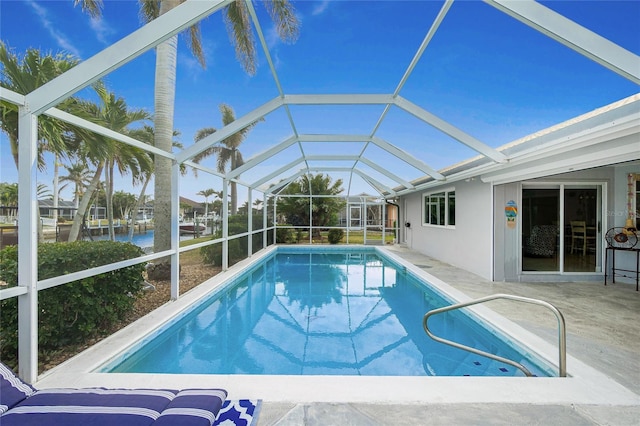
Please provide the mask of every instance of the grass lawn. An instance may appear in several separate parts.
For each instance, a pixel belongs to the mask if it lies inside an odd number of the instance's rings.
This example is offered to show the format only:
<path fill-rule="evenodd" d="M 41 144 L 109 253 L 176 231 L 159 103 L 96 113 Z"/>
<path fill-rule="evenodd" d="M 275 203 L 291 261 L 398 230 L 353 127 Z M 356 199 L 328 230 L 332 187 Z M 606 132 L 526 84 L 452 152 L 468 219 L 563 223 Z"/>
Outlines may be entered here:
<path fill-rule="evenodd" d="M 364 231 L 350 231 L 348 235 L 348 244 L 364 244 Z M 375 242 L 378 243 L 382 241 L 382 231 L 367 231 L 367 242 L 371 243 Z M 297 239 L 297 243 L 301 244 L 305 244 L 309 243 L 309 232 L 304 231 L 297 235 L 294 230 L 292 238 Z M 316 237 L 313 238 L 313 243 L 324 244 L 328 244 L 328 231 L 320 231 L 320 238 Z M 385 232 L 385 244 L 392 244 L 395 237 L 392 231 Z M 347 233 L 346 230 L 340 243 L 343 244 L 347 244 Z"/>

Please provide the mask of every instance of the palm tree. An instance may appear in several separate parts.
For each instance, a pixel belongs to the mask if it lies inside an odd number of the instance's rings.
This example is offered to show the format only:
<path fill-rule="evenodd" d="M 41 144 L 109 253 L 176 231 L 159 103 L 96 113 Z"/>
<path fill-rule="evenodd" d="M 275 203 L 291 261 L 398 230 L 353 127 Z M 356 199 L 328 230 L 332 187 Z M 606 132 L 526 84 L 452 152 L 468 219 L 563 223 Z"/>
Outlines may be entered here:
<path fill-rule="evenodd" d="M 50 188 L 46 185 L 42 183 L 38 183 L 36 187 L 36 191 L 37 197 L 38 200 L 43 199 L 51 199 L 53 198 L 53 194 Z"/>
<path fill-rule="evenodd" d="M 131 242 L 133 238 L 134 226 L 135 226 L 137 214 L 141 206 L 145 202 L 146 196 L 145 194 L 148 184 L 152 178 L 154 169 L 153 160 L 149 154 L 148 159 L 149 161 L 145 163 L 141 170 L 138 183 L 142 181 L 142 186 L 140 193 L 132 210 L 131 219 L 131 223 L 128 230 L 128 241 Z M 138 140 L 153 146 L 154 140 L 154 135 L 153 126 L 145 125 L 139 129 L 135 129 L 130 132 L 130 136 L 131 136 Z"/>
<path fill-rule="evenodd" d="M 69 55 L 58 54 L 54 56 L 50 55 L 41 56 L 40 51 L 36 49 L 28 49 L 24 57 L 20 58 L 8 49 L 4 42 L 0 41 L 0 86 L 24 95 L 29 93 L 70 69 L 77 64 L 78 60 Z M 42 114 L 38 119 L 38 165 L 40 170 L 44 170 L 45 166 L 43 151 L 47 150 L 54 153 L 57 161 L 58 156 L 65 156 L 69 151 L 68 131 L 73 131 L 74 127 Z M 16 169 L 19 163 L 18 134 L 18 106 L 6 101 L 0 100 L 0 129 L 7 134 Z M 73 97 L 62 103 L 59 107 L 64 109 L 68 104 L 73 102 Z M 42 233 L 38 226 L 38 239 L 42 240 Z M 39 208 L 35 212 L 39 217 Z"/>
<path fill-rule="evenodd" d="M 4 42 L 0 41 L 0 86 L 24 95 L 28 94 L 76 65 L 79 61 L 71 56 L 62 54 L 41 56 L 40 51 L 36 49 L 28 49 L 24 57 L 20 58 L 9 50 Z M 68 140 L 65 133 L 71 127 L 62 122 L 42 114 L 38 119 L 38 130 L 39 144 L 38 163 L 41 169 L 44 170 L 44 160 L 42 155 L 45 148 L 50 151 L 64 156 L 68 151 Z M 0 101 L 1 114 L 0 129 L 7 134 L 16 167 L 18 167 L 18 107 L 6 101 Z M 65 107 L 65 103 L 59 107 Z"/>
<path fill-rule="evenodd" d="M 177 37 L 173 36 L 156 47 L 155 95 L 154 106 L 155 146 L 170 153 L 172 144 L 177 52 Z M 170 231 L 171 217 L 171 201 L 169 188 L 171 187 L 171 161 L 161 156 L 155 156 L 155 187 L 154 214 L 156 231 L 154 235 L 154 251 L 158 252 L 171 248 L 171 235 Z M 245 70 L 252 76 L 256 72 L 256 52 L 249 13 L 246 3 L 242 0 L 236 0 L 225 8 L 224 17 L 226 27 L 236 51 L 236 55 Z M 294 9 L 289 0 L 280 0 L 262 2 L 267 8 L 273 20 L 278 34 L 283 41 L 295 41 L 298 35 L 299 25 Z M 181 4 L 184 0 L 140 0 L 141 14 L 147 22 L 152 20 Z M 200 27 L 198 23 L 189 28 L 189 39 L 192 52 L 204 67 L 205 62 L 201 44 Z M 81 4 L 84 10 L 95 16 L 100 16 L 101 2 L 96 0 L 74 0 L 75 5 Z"/>
<path fill-rule="evenodd" d="M 90 173 L 84 160 L 80 160 L 70 165 L 64 165 L 68 172 L 68 174 L 60 177 L 60 181 L 68 182 L 61 187 L 62 190 L 68 184 L 74 185 L 74 207 L 78 210 L 79 200 L 84 192 L 84 188 L 90 183 Z"/>
<path fill-rule="evenodd" d="M 122 158 L 126 158 L 129 167 L 135 162 L 131 160 L 137 153 L 142 158 L 147 154 L 136 148 L 121 144 L 116 145 L 113 140 L 97 134 L 87 135 L 83 146 L 86 151 L 85 157 L 96 167 L 94 175 L 79 204 L 69 236 L 69 241 L 75 241 L 78 237 L 83 218 L 87 210 L 92 196 L 98 187 L 103 170 L 110 167 Z M 98 91 L 101 104 L 97 105 L 88 101 L 76 101 L 73 106 L 73 111 L 76 115 L 123 134 L 128 132 L 127 126 L 148 117 L 144 111 L 138 110 L 130 111 L 122 98 L 117 98 L 106 90 Z M 108 181 L 106 190 L 107 198 L 107 208 L 109 208 L 110 197 L 109 193 L 113 188 Z M 137 170 L 132 174 L 137 175 Z"/>
<path fill-rule="evenodd" d="M 295 225 L 315 226 L 314 236 L 319 236 L 319 227 L 330 226 L 336 221 L 338 212 L 344 207 L 345 203 L 342 199 L 335 197 L 324 197 L 313 199 L 312 212 L 309 211 L 310 195 L 329 195 L 334 196 L 338 195 L 343 191 L 341 178 L 333 182 L 330 176 L 320 173 L 305 175 L 290 183 L 281 193 L 289 195 L 307 195 L 307 197 L 284 197 L 279 200 L 277 206 L 278 212 L 286 216 L 288 223 Z"/>
<path fill-rule="evenodd" d="M 253 205 L 254 203 L 254 208 L 257 212 L 258 211 L 262 208 L 263 202 L 263 201 L 259 199 L 255 199 Z"/>
<path fill-rule="evenodd" d="M 247 135 L 258 121 L 252 123 L 236 133 L 222 140 L 220 145 L 210 147 L 200 153 L 193 158 L 194 162 L 198 163 L 207 157 L 214 154 L 217 155 L 217 171 L 224 174 L 229 164 L 231 171 L 244 164 L 243 158 L 241 153 L 238 148 L 246 138 Z M 229 105 L 222 104 L 218 107 L 222 115 L 222 120 L 224 127 L 236 120 L 234 111 Z M 231 209 L 230 214 L 237 214 L 237 185 L 235 181 L 231 181 L 230 185 L 231 189 Z M 198 130 L 194 137 L 195 143 L 216 132 L 215 128 L 209 127 Z M 258 120 L 263 122 L 263 119 Z"/>
<path fill-rule="evenodd" d="M 4 183 L 0 183 L 0 203 L 3 207 L 8 208 L 7 218 L 7 222 L 14 220 L 17 214 L 18 202 L 18 183 L 6 183 L 2 182 Z"/>
<path fill-rule="evenodd" d="M 140 168 L 140 161 L 146 161 L 144 158 L 149 156 L 144 150 L 123 144 L 112 150 L 111 150 L 104 169 L 105 174 L 107 218 L 108 222 L 109 238 L 114 241 L 115 235 L 113 224 L 113 204 L 112 199 L 114 191 L 114 173 L 116 165 L 120 174 L 123 175 L 130 171 L 132 172 L 134 183 L 141 173 Z M 129 110 L 123 98 L 116 98 L 114 94 L 110 93 L 107 99 L 103 100 L 104 110 L 103 118 L 108 128 L 117 132 L 125 134 L 129 132 L 127 128 L 130 124 L 143 120 L 151 118 L 146 111 L 139 109 Z"/>
<path fill-rule="evenodd" d="M 154 162 L 151 155 L 146 155 L 147 161 L 140 162 L 140 168 L 141 174 L 138 175 L 138 180 L 134 183 L 142 183 L 143 185 L 135 205 L 133 209 L 131 226 L 129 228 L 129 233 L 128 238 L 130 243 L 132 241 L 133 237 L 135 218 L 142 204 L 144 203 L 147 196 L 145 194 L 148 184 L 153 176 L 154 168 Z M 131 130 L 128 134 L 135 139 L 146 143 L 150 145 L 154 145 L 154 127 L 148 125 L 144 125 L 140 128 Z M 183 148 L 181 143 L 174 139 L 173 146 L 179 148 Z M 180 170 L 182 175 L 186 174 L 186 168 L 182 164 Z M 177 131 L 173 132 L 174 137 L 178 137 L 180 133 Z"/>
<path fill-rule="evenodd" d="M 210 188 L 210 189 L 201 190 L 196 194 L 203 196 L 205 199 L 205 219 L 208 215 L 208 209 L 209 205 L 208 200 L 209 197 L 216 194 L 217 190 L 216 192 L 215 190 Z"/>

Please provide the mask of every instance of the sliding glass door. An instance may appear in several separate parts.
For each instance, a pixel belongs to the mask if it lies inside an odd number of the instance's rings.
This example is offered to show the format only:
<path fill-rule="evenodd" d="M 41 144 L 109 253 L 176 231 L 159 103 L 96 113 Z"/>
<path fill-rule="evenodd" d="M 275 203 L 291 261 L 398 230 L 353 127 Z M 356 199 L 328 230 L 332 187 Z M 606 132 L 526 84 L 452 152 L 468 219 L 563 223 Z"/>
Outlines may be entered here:
<path fill-rule="evenodd" d="M 522 205 L 522 271 L 559 271 L 560 262 L 559 235 L 560 188 L 544 188 L 534 187 L 532 188 L 523 188 Z"/>
<path fill-rule="evenodd" d="M 568 272 L 601 272 L 600 260 L 601 256 L 601 212 L 600 205 L 601 194 L 600 187 L 588 186 L 577 186 L 566 185 L 564 189 L 564 239 L 565 243 L 563 269 Z"/>
<path fill-rule="evenodd" d="M 556 184 L 552 185 L 523 185 L 522 196 L 522 223 L 521 227 L 522 255 L 522 272 L 556 272 L 560 273 L 597 272 L 602 271 L 602 234 L 601 230 L 602 214 L 602 185 L 594 184 Z"/>

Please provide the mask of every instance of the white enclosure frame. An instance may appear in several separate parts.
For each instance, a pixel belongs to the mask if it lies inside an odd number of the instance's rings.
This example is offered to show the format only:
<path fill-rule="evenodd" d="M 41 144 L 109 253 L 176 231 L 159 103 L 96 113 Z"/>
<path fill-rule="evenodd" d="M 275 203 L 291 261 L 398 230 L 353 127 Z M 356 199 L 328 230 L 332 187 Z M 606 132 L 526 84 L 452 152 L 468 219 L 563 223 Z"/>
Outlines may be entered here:
<path fill-rule="evenodd" d="M 382 199 L 390 199 L 439 184 L 485 173 L 497 173 L 518 159 L 492 147 L 399 95 L 402 89 L 452 5 L 452 0 L 445 2 L 394 91 L 388 94 L 284 94 L 261 27 L 250 0 L 246 1 L 279 95 L 271 100 L 176 155 L 165 152 L 57 109 L 55 105 L 199 21 L 229 4 L 231 0 L 188 0 L 180 5 L 30 93 L 23 95 L 4 89 L 0 90 L 0 98 L 19 106 L 19 216 L 20 230 L 18 242 L 19 286 L 0 291 L 0 299 L 17 297 L 19 308 L 19 375 L 28 382 L 36 382 L 38 361 L 38 291 L 134 264 L 171 256 L 172 272 L 172 298 L 179 298 L 179 253 L 186 251 L 178 246 L 178 187 L 179 163 L 199 167 L 189 161 L 199 153 L 279 108 L 283 108 L 289 119 L 294 136 L 249 159 L 246 164 L 223 175 L 224 200 L 229 182 L 234 181 L 263 194 L 265 201 L 299 176 L 313 172 L 347 172 L 361 177 L 377 191 Z M 36 190 L 38 118 L 42 113 L 174 161 L 171 193 L 173 202 L 172 245 L 170 250 L 47 280 L 39 280 L 37 270 L 37 205 Z M 639 57 L 538 3 L 531 1 L 485 0 L 488 4 L 635 83 L 640 85 Z M 437 171 L 414 156 L 375 135 L 388 112 L 393 107 L 414 116 L 478 153 L 483 160 L 480 166 L 448 174 Z M 341 134 L 311 135 L 299 134 L 289 110 L 289 105 L 382 105 L 385 109 L 368 135 L 347 135 Z M 373 144 L 424 174 L 424 178 L 410 182 L 368 159 L 362 154 L 355 156 L 305 156 L 301 143 L 314 141 L 345 142 L 355 141 Z M 243 183 L 239 178 L 240 174 L 294 144 L 300 146 L 301 156 L 291 164 L 253 182 Z M 245 235 L 228 236 L 227 204 L 223 203 L 223 238 L 208 244 L 223 243 L 223 269 L 228 268 L 228 241 Z M 351 161 L 352 167 L 334 167 L 312 168 L 307 165 L 310 160 L 337 161 Z M 366 165 L 396 182 L 397 187 L 389 187 L 359 168 L 360 164 Z M 276 227 L 269 224 L 265 213 L 263 232 L 265 244 L 268 231 L 272 229 L 275 239 Z M 270 188 L 263 187 L 273 179 L 281 179 L 280 184 Z M 619 155 L 637 155 L 631 146 Z M 254 235 L 250 228 L 247 235 Z"/>

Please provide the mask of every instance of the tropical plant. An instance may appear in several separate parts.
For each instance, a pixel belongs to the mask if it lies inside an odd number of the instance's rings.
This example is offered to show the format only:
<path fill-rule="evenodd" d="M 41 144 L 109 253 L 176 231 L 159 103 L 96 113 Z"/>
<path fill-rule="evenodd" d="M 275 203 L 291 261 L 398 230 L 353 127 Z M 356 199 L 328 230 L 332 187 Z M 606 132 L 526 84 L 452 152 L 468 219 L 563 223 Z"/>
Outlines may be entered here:
<path fill-rule="evenodd" d="M 0 86 L 21 94 L 26 95 L 75 66 L 79 61 L 70 55 L 60 54 L 53 56 L 49 54 L 43 56 L 38 49 L 28 49 L 23 57 L 19 57 L 8 48 L 4 42 L 0 41 Z M 38 167 L 44 171 L 45 165 L 43 153 L 46 150 L 55 154 L 57 160 L 58 156 L 64 156 L 72 150 L 69 145 L 71 141 L 69 132 L 77 130 L 72 126 L 43 114 L 38 119 Z M 5 100 L 0 100 L 0 128 L 8 137 L 14 162 L 17 169 L 19 164 L 18 133 L 18 106 Z M 64 109 L 68 104 L 73 102 L 73 97 L 61 103 L 58 107 Z M 38 239 L 42 239 L 41 229 L 38 227 Z M 39 217 L 39 212 L 37 208 L 36 213 Z"/>
<path fill-rule="evenodd" d="M 8 208 L 8 219 L 16 214 L 17 210 L 18 202 L 18 183 L 10 183 L 2 182 L 0 185 L 0 203 L 3 207 Z"/>
<path fill-rule="evenodd" d="M 50 188 L 46 185 L 42 183 L 38 183 L 36 186 L 36 193 L 37 199 L 51 199 L 53 198 L 53 194 Z"/>
<path fill-rule="evenodd" d="M 330 244 L 337 244 L 341 241 L 344 236 L 344 230 L 340 229 L 333 228 L 328 231 L 328 240 Z"/>
<path fill-rule="evenodd" d="M 122 191 L 117 191 L 113 193 L 112 199 L 114 214 L 114 219 L 124 219 L 132 215 L 133 207 L 136 205 L 137 197 L 133 194 Z"/>
<path fill-rule="evenodd" d="M 176 73 L 177 37 L 173 36 L 156 47 L 155 97 L 154 106 L 155 146 L 170 153 L 172 144 Z M 255 73 L 256 53 L 248 7 L 244 1 L 237 0 L 229 4 L 224 11 L 224 19 L 231 41 L 234 45 L 237 57 L 246 71 L 251 75 Z M 155 189 L 154 214 L 156 231 L 154 235 L 154 250 L 158 252 L 170 248 L 171 201 L 169 188 L 171 187 L 171 160 L 160 156 L 155 156 Z M 263 2 L 273 20 L 278 36 L 285 41 L 293 41 L 297 38 L 299 25 L 294 9 L 289 0 Z M 140 0 L 142 18 L 147 22 L 152 20 L 181 4 L 185 0 Z M 206 65 L 202 49 L 199 23 L 188 29 L 191 50 L 202 65 Z M 75 5 L 80 4 L 82 8 L 94 17 L 100 16 L 102 2 L 95 0 L 74 0 Z"/>
<path fill-rule="evenodd" d="M 198 163 L 210 155 L 217 155 L 217 171 L 225 174 L 228 164 L 231 171 L 244 164 L 243 158 L 239 148 L 252 128 L 259 122 L 255 121 L 234 134 L 222 140 L 220 145 L 211 146 L 198 154 L 193 159 L 194 162 Z M 222 103 L 219 107 L 222 117 L 222 121 L 224 126 L 231 124 L 236 119 L 234 110 L 228 105 Z M 235 181 L 231 181 L 230 185 L 231 205 L 230 214 L 236 214 L 238 209 L 237 202 L 237 185 Z M 216 132 L 215 128 L 209 127 L 198 130 L 194 137 L 195 143 Z"/>
<path fill-rule="evenodd" d="M 102 173 L 105 167 L 109 168 L 115 162 L 115 158 L 126 158 L 129 168 L 137 161 L 146 161 L 145 157 L 149 155 L 140 149 L 120 144 L 115 145 L 115 141 L 102 135 L 93 133 L 86 136 L 80 148 L 84 155 L 95 167 L 95 173 L 79 204 L 69 236 L 69 241 L 75 241 L 78 237 L 82 222 L 92 196 L 98 187 Z M 122 98 L 117 98 L 106 90 L 98 91 L 100 106 L 90 101 L 77 100 L 73 105 L 72 109 L 74 114 L 100 125 L 125 134 L 129 131 L 126 126 L 149 117 L 143 110 L 130 111 Z M 107 208 L 111 202 L 109 191 L 113 189 L 107 181 Z M 132 174 L 137 175 L 140 168 Z M 112 224 L 112 215 L 110 220 Z"/>
<path fill-rule="evenodd" d="M 197 193 L 197 195 L 202 195 L 205 199 L 205 212 L 204 216 L 207 217 L 208 215 L 208 211 L 209 205 L 208 198 L 212 196 L 212 195 L 216 195 L 217 191 L 211 188 L 203 190 L 202 190 Z"/>
<path fill-rule="evenodd" d="M 2 40 L 0 43 L 0 86 L 21 94 L 26 95 L 75 66 L 79 61 L 70 55 L 58 54 L 54 56 L 50 54 L 42 56 L 38 49 L 28 49 L 23 57 L 19 57 L 8 48 Z M 43 151 L 45 150 L 65 156 L 69 151 L 67 133 L 72 127 L 60 121 L 45 115 L 38 117 L 38 164 L 42 171 L 44 167 Z M 17 169 L 18 165 L 18 106 L 7 101 L 0 100 L 1 113 L 0 128 L 8 137 L 13 158 Z"/>
<path fill-rule="evenodd" d="M 147 152 L 135 147 L 124 144 L 119 144 L 110 150 L 105 169 L 106 196 L 107 218 L 108 222 L 109 236 L 111 240 L 115 240 L 115 235 L 113 223 L 114 216 L 113 211 L 113 203 L 112 199 L 114 191 L 114 171 L 116 167 L 121 175 L 127 174 L 131 170 L 134 184 L 143 173 L 143 168 L 150 168 L 151 159 Z M 128 125 L 140 121 L 151 118 L 147 112 L 141 109 L 129 110 L 123 98 L 116 99 L 114 94 L 110 93 L 108 101 L 106 104 L 110 107 L 105 108 L 106 127 L 123 134 L 129 133 Z"/>
<path fill-rule="evenodd" d="M 259 199 L 255 199 L 253 205 L 254 205 L 253 209 L 257 211 L 260 210 L 263 206 L 263 201 Z"/>
<path fill-rule="evenodd" d="M 313 198 L 310 212 L 311 195 L 325 195 L 334 196 L 339 194 L 343 191 L 341 178 L 333 182 L 330 176 L 320 173 L 315 175 L 305 175 L 288 185 L 280 194 L 287 195 L 300 195 L 292 197 L 282 197 L 277 203 L 277 211 L 286 217 L 286 223 L 296 226 L 305 225 L 311 225 L 315 227 L 330 226 L 336 223 L 338 214 L 345 204 L 343 199 L 336 197 L 321 197 Z M 317 227 L 314 231 L 314 236 L 319 236 L 320 231 Z"/>
<path fill-rule="evenodd" d="M 154 163 L 149 155 L 149 161 L 146 166 L 142 168 L 139 177 L 142 183 L 142 187 L 135 203 L 132 209 L 131 218 L 131 222 L 128 231 L 128 240 L 130 243 L 133 239 L 134 226 L 136 222 L 136 218 L 139 211 L 146 198 L 146 190 L 153 175 Z M 130 136 L 138 140 L 146 143 L 150 145 L 154 145 L 154 128 L 146 124 L 140 128 L 131 130 Z"/>
<path fill-rule="evenodd" d="M 78 160 L 70 165 L 65 165 L 68 174 L 60 177 L 60 181 L 65 182 L 60 189 L 64 189 L 68 184 L 72 184 L 74 187 L 73 193 L 74 197 L 74 206 L 77 210 L 79 204 L 79 200 L 84 192 L 85 187 L 90 183 L 90 174 L 86 162 L 83 160 Z"/>

